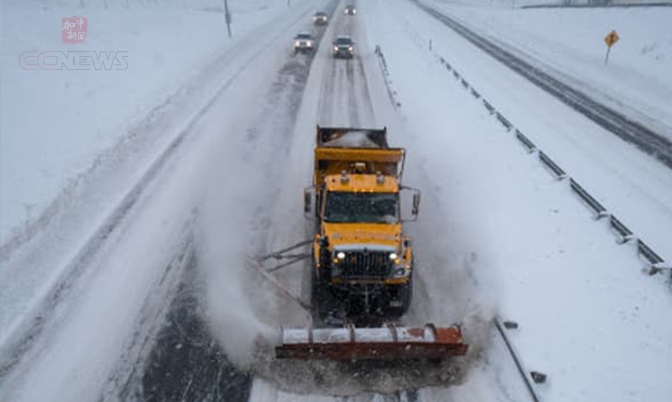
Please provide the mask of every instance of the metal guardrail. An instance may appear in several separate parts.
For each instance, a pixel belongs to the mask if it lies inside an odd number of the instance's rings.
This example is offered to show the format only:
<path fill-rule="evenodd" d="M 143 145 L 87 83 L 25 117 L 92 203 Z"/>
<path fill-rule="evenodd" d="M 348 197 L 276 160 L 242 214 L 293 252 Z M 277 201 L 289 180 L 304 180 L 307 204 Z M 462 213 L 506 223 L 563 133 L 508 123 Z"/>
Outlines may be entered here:
<path fill-rule="evenodd" d="M 567 176 L 565 171 L 557 164 L 546 154 L 543 151 L 539 150 L 538 153 L 540 161 L 554 173 L 559 180 L 563 179 Z"/>
<path fill-rule="evenodd" d="M 669 277 L 669 282 L 672 287 L 672 265 L 666 265 L 665 261 L 656 253 L 645 243 L 638 239 L 637 246 L 638 254 L 649 262 L 649 269 L 648 271 L 649 275 L 654 275 L 663 271 L 668 271 Z"/>
<path fill-rule="evenodd" d="M 670 271 L 670 282 L 672 286 L 672 266 L 666 264 L 665 260 L 661 257 L 651 248 L 634 234 L 629 228 L 613 215 L 594 197 L 575 180 L 569 176 L 570 188 L 595 214 L 595 219 L 598 220 L 604 217 L 609 217 L 609 227 L 619 236 L 618 243 L 622 245 L 633 240 L 637 240 L 637 254 L 649 264 L 648 271 L 651 275 L 664 271 Z M 492 116 L 494 113 L 500 122 L 508 131 L 515 130 L 516 139 L 531 153 L 537 151 L 539 161 L 554 174 L 557 179 L 561 180 L 568 177 L 566 172 L 544 152 L 537 147 L 534 143 L 507 119 L 488 101 L 456 71 L 444 57 L 437 56 L 440 61 L 455 78 L 460 81 L 465 90 L 469 90 L 475 99 L 479 99 Z M 376 52 L 382 59 L 382 53 L 377 46 Z"/>
<path fill-rule="evenodd" d="M 509 121 L 509 120 L 504 117 L 500 112 L 497 112 L 496 115 L 497 118 L 507 130 L 508 131 L 510 131 L 512 129 L 512 125 Z"/>
<path fill-rule="evenodd" d="M 495 325 L 507 348 L 517 368 L 519 373 L 523 379 L 527 389 L 531 397 L 534 402 L 541 402 L 537 395 L 531 383 L 524 370 L 519 358 L 518 357 L 500 322 L 499 318 L 495 318 L 494 321 Z"/>
<path fill-rule="evenodd" d="M 443 57 L 439 56 L 440 63 L 444 65 L 448 71 L 451 71 L 452 69 L 451 65 L 446 61 Z"/>
<path fill-rule="evenodd" d="M 387 75 L 389 74 L 388 71 L 387 65 L 383 53 L 382 55 L 382 51 L 379 45 L 377 45 L 375 49 L 375 52 L 377 56 L 378 56 L 385 74 Z"/>
<path fill-rule="evenodd" d="M 649 275 L 654 275 L 665 270 L 669 272 L 670 277 L 669 279 L 672 286 L 672 265 L 666 265 L 665 261 L 651 248 L 645 243 L 641 239 L 637 239 L 637 249 L 638 255 L 646 260 L 649 264 L 648 271 Z"/>
<path fill-rule="evenodd" d="M 388 96 L 394 108 L 398 108 L 401 107 L 401 103 L 396 99 L 395 94 L 391 87 L 389 77 L 390 75 L 385 58 L 379 45 L 376 45 L 375 50 L 375 54 L 377 55 L 379 62 L 383 75 L 386 88 L 387 88 Z"/>
<path fill-rule="evenodd" d="M 495 109 L 493 105 L 488 102 L 484 97 L 483 100 L 483 104 L 485 107 L 490 113 L 490 114 L 494 114 L 495 113 Z"/>
<path fill-rule="evenodd" d="M 664 260 L 656 253 L 646 244 L 639 238 L 637 242 L 638 252 L 645 258 L 653 265 L 663 264 Z"/>
<path fill-rule="evenodd" d="M 515 133 L 516 137 L 525 147 L 530 153 L 534 152 L 537 148 L 535 144 L 527 137 L 520 131 L 516 128 Z"/>
<path fill-rule="evenodd" d="M 588 192 L 575 180 L 572 178 L 570 178 L 570 186 L 573 192 L 577 194 L 595 213 L 595 219 L 599 219 L 605 216 L 608 216 L 609 214 L 605 207 Z"/>
<path fill-rule="evenodd" d="M 609 221 L 610 223 L 610 227 L 621 237 L 618 242 L 620 244 L 625 243 L 629 241 L 634 239 L 635 237 L 632 231 L 624 224 L 617 218 L 613 215 L 610 215 Z"/>

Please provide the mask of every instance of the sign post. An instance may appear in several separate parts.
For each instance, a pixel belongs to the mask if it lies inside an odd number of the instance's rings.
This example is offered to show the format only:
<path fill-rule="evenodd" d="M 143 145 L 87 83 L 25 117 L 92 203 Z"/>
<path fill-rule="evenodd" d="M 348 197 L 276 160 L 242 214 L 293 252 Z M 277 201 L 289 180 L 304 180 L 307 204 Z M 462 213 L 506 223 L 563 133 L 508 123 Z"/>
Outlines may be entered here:
<path fill-rule="evenodd" d="M 620 38 L 616 31 L 612 30 L 604 39 L 604 40 L 607 45 L 608 46 L 604 64 L 606 65 L 608 61 L 609 56 L 611 47 L 617 42 Z"/>
<path fill-rule="evenodd" d="M 232 35 L 231 30 L 231 15 L 228 8 L 228 4 L 227 0 L 224 0 L 224 4 L 225 20 L 227 26 L 228 36 L 230 39 Z"/>

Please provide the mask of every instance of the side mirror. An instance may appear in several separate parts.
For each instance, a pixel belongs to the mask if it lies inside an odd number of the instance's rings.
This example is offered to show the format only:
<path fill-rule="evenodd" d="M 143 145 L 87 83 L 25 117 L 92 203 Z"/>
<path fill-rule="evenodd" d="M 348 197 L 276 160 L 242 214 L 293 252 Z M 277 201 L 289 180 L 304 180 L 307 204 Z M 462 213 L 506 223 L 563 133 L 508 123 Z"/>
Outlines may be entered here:
<path fill-rule="evenodd" d="M 405 191 L 409 191 L 413 193 L 412 202 L 411 208 L 412 218 L 406 219 L 402 218 L 402 222 L 412 222 L 417 221 L 419 212 L 419 208 L 421 199 L 421 194 L 420 190 L 402 185 L 401 185 L 399 190 Z M 405 197 L 404 205 L 407 209 L 408 205 L 408 197 Z"/>
<path fill-rule="evenodd" d="M 412 214 L 415 216 L 417 216 L 419 212 L 419 208 L 421 197 L 420 198 L 420 193 L 419 191 L 415 193 L 413 197 Z"/>

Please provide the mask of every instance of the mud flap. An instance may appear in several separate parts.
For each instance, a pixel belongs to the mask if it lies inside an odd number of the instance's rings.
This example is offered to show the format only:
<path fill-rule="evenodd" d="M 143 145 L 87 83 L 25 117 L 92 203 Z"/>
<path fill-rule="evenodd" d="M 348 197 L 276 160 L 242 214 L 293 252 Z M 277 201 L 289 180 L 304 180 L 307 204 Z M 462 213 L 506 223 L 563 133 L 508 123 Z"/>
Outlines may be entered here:
<path fill-rule="evenodd" d="M 282 345 L 276 347 L 276 359 L 329 360 L 343 361 L 352 360 L 390 360 L 435 359 L 457 356 L 462 356 L 467 353 L 468 345 L 464 343 L 460 327 L 456 325 L 451 327 L 437 327 L 432 324 L 428 324 L 421 328 L 398 327 L 393 324 L 387 324 L 379 328 L 357 328 L 348 324 L 344 328 L 298 329 L 282 328 Z"/>

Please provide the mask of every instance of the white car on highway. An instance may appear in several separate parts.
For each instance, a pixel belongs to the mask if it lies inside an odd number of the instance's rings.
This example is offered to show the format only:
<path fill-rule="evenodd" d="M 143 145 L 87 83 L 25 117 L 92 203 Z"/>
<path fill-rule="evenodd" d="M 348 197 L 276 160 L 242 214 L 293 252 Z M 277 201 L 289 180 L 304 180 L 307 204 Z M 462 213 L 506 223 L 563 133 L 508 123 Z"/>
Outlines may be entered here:
<path fill-rule="evenodd" d="M 305 32 L 298 33 L 294 39 L 294 53 L 305 52 L 312 52 L 315 47 L 315 41 L 313 37 L 310 33 Z"/>

